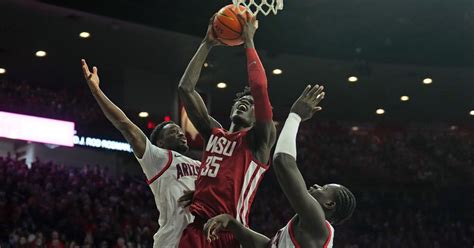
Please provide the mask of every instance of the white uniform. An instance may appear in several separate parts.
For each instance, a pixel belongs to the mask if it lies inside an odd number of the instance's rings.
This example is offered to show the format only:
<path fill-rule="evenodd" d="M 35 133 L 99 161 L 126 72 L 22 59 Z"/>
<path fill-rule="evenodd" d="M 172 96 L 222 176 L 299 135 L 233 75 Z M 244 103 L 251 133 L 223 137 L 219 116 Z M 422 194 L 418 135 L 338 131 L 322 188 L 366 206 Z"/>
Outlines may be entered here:
<path fill-rule="evenodd" d="M 294 234 L 293 227 L 293 219 L 291 219 L 287 225 L 278 231 L 276 235 L 272 238 L 271 243 L 271 248 L 300 248 L 301 246 L 297 241 Z M 333 248 L 334 229 L 329 222 L 326 221 L 326 225 L 329 231 L 329 235 L 323 247 L 324 248 Z"/>
<path fill-rule="evenodd" d="M 183 190 L 195 190 L 195 182 L 201 162 L 196 160 L 191 159 L 174 151 L 164 149 L 154 146 L 147 138 L 145 153 L 141 159 L 136 157 L 141 166 L 154 196 L 156 205 L 159 212 L 159 222 L 160 228 L 154 236 L 154 248 L 171 247 L 178 247 L 182 232 L 188 224 L 192 222 L 194 218 L 190 212 L 178 206 L 177 200 L 183 195 Z"/>

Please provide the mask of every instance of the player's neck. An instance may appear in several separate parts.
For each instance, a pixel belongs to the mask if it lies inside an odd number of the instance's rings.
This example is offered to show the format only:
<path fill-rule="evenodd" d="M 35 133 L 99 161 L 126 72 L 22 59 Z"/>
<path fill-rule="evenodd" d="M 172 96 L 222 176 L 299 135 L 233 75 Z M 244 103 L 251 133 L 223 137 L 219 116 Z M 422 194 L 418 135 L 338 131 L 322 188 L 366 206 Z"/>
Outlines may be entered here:
<path fill-rule="evenodd" d="M 246 128 L 242 126 L 234 123 L 235 122 L 232 122 L 230 128 L 229 127 L 229 132 L 234 133 L 232 132 L 237 132 L 242 130 Z"/>

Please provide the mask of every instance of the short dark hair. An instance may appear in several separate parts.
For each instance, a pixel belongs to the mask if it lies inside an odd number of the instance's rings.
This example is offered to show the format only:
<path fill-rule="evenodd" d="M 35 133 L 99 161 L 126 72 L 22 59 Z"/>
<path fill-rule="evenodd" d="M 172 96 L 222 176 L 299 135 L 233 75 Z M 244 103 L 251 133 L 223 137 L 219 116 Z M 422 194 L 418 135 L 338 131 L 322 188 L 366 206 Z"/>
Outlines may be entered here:
<path fill-rule="evenodd" d="M 356 207 L 356 201 L 355 197 L 351 191 L 345 187 L 341 185 L 340 187 L 341 187 L 336 193 L 335 199 L 336 205 L 336 206 L 335 210 L 330 219 L 330 222 L 335 225 L 337 225 L 341 224 L 351 217 Z"/>
<path fill-rule="evenodd" d="M 162 132 L 161 132 L 166 125 L 171 124 L 176 124 L 172 121 L 166 121 L 162 122 L 155 127 L 150 136 L 150 140 L 153 145 L 156 145 L 156 142 L 160 139 L 162 138 Z"/>
<path fill-rule="evenodd" d="M 251 95 L 251 91 L 249 86 L 246 86 L 243 91 L 236 93 L 236 99 L 235 97 L 234 102 L 236 102 L 241 98 L 245 96 Z"/>

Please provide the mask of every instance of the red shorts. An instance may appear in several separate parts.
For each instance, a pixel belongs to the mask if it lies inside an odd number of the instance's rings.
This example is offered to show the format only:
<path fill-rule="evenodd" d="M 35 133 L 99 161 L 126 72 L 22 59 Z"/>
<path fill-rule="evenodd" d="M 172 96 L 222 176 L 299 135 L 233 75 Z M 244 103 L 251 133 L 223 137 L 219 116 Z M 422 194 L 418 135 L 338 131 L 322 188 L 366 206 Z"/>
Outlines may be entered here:
<path fill-rule="evenodd" d="M 179 244 L 179 248 L 240 248 L 240 245 L 232 233 L 228 232 L 221 232 L 218 239 L 211 242 L 208 241 L 203 231 L 203 227 L 206 221 L 199 220 L 197 217 L 194 222 L 188 225 L 183 232 Z"/>

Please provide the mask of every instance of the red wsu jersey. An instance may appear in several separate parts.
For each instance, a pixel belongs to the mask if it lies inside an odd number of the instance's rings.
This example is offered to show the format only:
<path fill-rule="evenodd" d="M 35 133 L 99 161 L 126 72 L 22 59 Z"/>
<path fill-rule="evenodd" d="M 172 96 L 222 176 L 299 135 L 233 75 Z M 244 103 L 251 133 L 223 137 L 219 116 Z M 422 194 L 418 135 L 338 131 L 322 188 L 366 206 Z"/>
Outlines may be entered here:
<path fill-rule="evenodd" d="M 208 219 L 220 214 L 226 213 L 234 217 L 240 222 L 248 227 L 248 218 L 251 206 L 255 196 L 258 187 L 268 166 L 257 161 L 254 157 L 245 139 L 248 132 L 246 130 L 233 133 L 227 133 L 225 129 L 215 128 L 206 145 L 200 170 L 196 184 L 196 189 L 190 210 L 194 215 L 204 219 Z"/>

